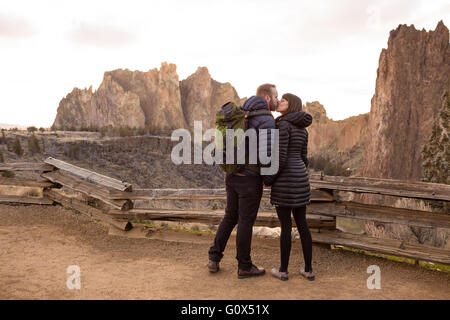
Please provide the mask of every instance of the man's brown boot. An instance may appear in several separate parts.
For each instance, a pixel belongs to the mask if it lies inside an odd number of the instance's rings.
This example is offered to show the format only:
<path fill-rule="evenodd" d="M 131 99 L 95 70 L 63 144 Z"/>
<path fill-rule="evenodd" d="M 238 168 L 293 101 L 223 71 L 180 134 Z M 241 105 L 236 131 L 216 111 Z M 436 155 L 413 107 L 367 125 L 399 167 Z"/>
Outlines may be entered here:
<path fill-rule="evenodd" d="M 265 274 L 265 269 L 263 268 L 259 268 L 254 265 L 249 269 L 251 270 L 246 270 L 238 269 L 238 278 L 240 279 L 252 277 L 257 276 L 261 276 Z"/>
<path fill-rule="evenodd" d="M 219 262 L 214 262 L 216 261 L 209 260 L 209 262 L 208 266 L 209 272 L 214 273 L 218 272 L 219 270 Z"/>

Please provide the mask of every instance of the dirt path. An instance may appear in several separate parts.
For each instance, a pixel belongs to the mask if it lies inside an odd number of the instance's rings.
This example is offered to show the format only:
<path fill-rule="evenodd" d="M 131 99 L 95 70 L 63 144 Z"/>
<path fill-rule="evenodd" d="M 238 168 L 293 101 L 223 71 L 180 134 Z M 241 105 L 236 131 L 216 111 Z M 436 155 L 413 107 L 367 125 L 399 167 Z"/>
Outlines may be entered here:
<path fill-rule="evenodd" d="M 183 242 L 149 239 L 133 239 L 108 235 L 108 227 L 60 206 L 14 206 L 0 205 L 0 299 L 450 299 L 450 274 L 426 269 L 417 266 L 400 263 L 340 250 L 330 250 L 321 246 L 313 246 L 313 266 L 317 280 L 309 282 L 300 277 L 297 271 L 302 261 L 299 241 L 294 242 L 290 268 L 290 280 L 284 283 L 268 275 L 256 279 L 237 279 L 234 238 L 231 238 L 219 274 L 210 274 L 207 270 L 207 252 L 213 236 L 171 231 L 165 231 L 163 236 L 169 240 L 179 239 Z M 252 253 L 253 261 L 267 270 L 278 264 L 279 256 L 278 240 L 254 238 Z M 67 268 L 71 265 L 78 265 L 81 270 L 81 290 L 70 290 L 66 288 Z M 369 290 L 365 283 L 369 276 L 366 272 L 368 265 L 378 265 L 381 269 L 381 290 Z"/>

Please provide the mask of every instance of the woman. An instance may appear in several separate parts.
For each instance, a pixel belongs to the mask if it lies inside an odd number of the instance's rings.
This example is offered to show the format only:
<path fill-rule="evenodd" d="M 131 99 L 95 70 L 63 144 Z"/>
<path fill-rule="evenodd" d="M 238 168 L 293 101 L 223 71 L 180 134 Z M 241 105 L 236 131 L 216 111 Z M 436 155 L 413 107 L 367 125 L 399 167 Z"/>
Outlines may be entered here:
<path fill-rule="evenodd" d="M 281 256 L 281 266 L 272 269 L 272 275 L 282 280 L 288 280 L 288 266 L 291 247 L 291 232 L 292 228 L 291 211 L 300 234 L 305 265 L 299 272 L 310 281 L 315 278 L 311 265 L 312 255 L 312 242 L 311 235 L 306 222 L 306 205 L 310 203 L 310 186 L 307 168 L 308 164 L 307 155 L 308 133 L 306 129 L 312 122 L 312 116 L 302 110 L 302 102 L 300 98 L 292 94 L 284 94 L 277 109 L 282 115 L 276 119 L 276 127 L 279 131 L 279 169 L 276 175 L 264 177 L 265 185 L 271 186 L 271 203 L 276 206 L 276 210 L 281 226 L 280 246 Z"/>

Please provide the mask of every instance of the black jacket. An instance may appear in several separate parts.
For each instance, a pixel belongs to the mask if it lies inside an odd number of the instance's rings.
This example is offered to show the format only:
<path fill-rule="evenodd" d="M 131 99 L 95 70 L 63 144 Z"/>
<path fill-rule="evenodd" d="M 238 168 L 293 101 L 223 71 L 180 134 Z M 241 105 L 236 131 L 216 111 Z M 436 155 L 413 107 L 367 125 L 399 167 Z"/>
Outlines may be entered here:
<path fill-rule="evenodd" d="M 274 117 L 270 114 L 266 115 L 260 115 L 252 117 L 248 119 L 248 128 L 252 128 L 256 130 L 256 132 L 258 139 L 257 151 L 258 163 L 259 165 L 259 156 L 260 152 L 270 158 L 271 154 L 271 133 L 272 129 L 275 129 L 275 121 Z M 247 112 L 250 112 L 262 110 L 269 110 L 267 102 L 262 98 L 258 96 L 252 96 L 243 103 L 242 109 Z M 266 136 L 267 142 L 264 148 L 260 145 L 259 140 L 259 129 L 265 129 L 268 131 Z M 249 175 L 260 175 L 248 169 L 243 169 L 239 172 Z M 248 155 L 248 144 L 246 152 Z M 265 165 L 269 166 L 270 164 Z"/>
<path fill-rule="evenodd" d="M 310 203 L 310 189 L 309 176 L 307 171 L 308 163 L 307 155 L 308 135 L 306 128 L 312 124 L 312 115 L 303 111 L 289 113 L 281 116 L 276 119 L 276 126 L 279 131 L 279 169 L 276 175 L 269 176 L 265 176 L 264 181 L 266 185 L 271 185 L 271 203 L 274 205 L 288 207 L 298 207 L 306 205 Z"/>

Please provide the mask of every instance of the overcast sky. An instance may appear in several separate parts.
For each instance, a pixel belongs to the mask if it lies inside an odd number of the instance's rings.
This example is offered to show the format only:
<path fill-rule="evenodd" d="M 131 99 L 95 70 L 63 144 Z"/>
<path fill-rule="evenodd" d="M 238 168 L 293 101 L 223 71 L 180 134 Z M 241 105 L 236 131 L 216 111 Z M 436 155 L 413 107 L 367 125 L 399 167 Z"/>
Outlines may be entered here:
<path fill-rule="evenodd" d="M 0 123 L 43 126 L 48 127 L 53 123 L 59 101 L 75 87 L 97 89 L 105 71 L 121 68 L 144 71 L 160 67 L 162 61 L 176 63 L 180 81 L 195 72 L 198 66 L 207 66 L 214 80 L 232 83 L 241 97 L 254 95 L 257 85 L 267 82 L 276 84 L 280 94 L 288 92 L 301 96 L 303 102 L 320 101 L 325 107 L 330 118 L 338 120 L 370 111 L 370 101 L 374 93 L 380 49 L 387 47 L 389 32 L 400 24 L 414 24 L 417 29 L 434 30 L 440 19 L 449 27 L 450 21 L 450 2 L 446 0 L 354 0 L 302 1 L 298 0 L 256 1 L 171 0 L 157 1 L 81 1 L 22 1 L 0 1 Z"/>

